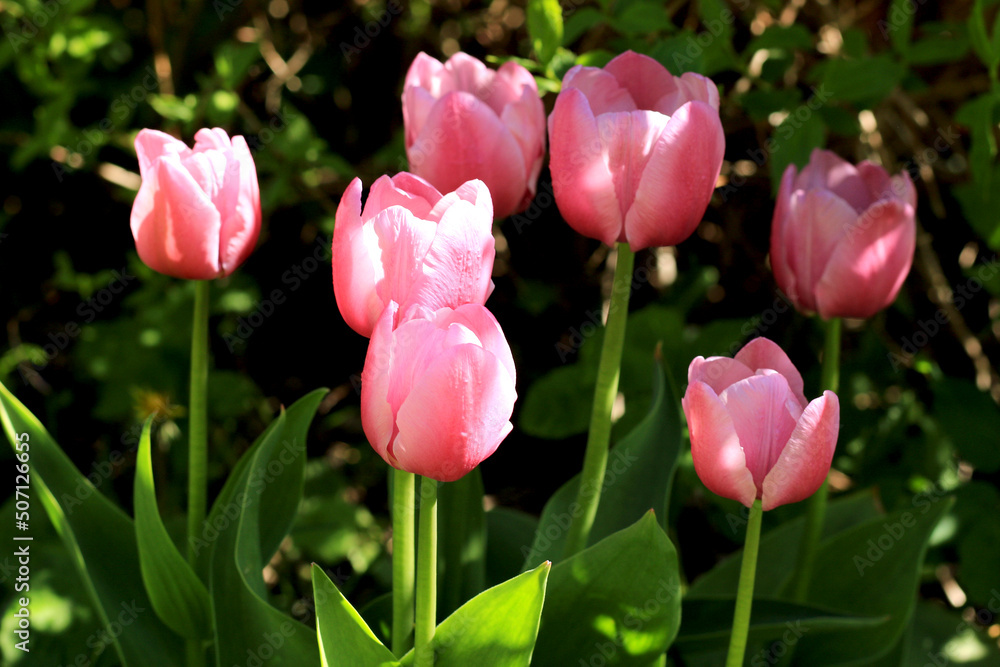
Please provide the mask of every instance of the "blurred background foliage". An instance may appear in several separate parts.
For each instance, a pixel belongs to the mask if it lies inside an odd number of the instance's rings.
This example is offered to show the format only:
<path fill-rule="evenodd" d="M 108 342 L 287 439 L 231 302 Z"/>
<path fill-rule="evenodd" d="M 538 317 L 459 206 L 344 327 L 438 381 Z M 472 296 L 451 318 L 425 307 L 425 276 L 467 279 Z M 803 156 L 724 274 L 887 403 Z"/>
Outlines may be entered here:
<path fill-rule="evenodd" d="M 190 141 L 196 128 L 215 125 L 248 138 L 259 175 L 265 223 L 257 250 L 233 277 L 212 284 L 211 477 L 216 492 L 238 458 L 278 410 L 315 387 L 331 386 L 309 440 L 306 496 L 291 536 L 264 572 L 277 606 L 306 618 L 310 561 L 318 561 L 359 608 L 388 590 L 386 467 L 365 443 L 359 420 L 359 376 L 367 343 L 340 320 L 330 284 L 329 241 L 339 196 L 354 175 L 365 183 L 406 168 L 399 97 L 407 65 L 420 50 L 442 59 L 461 49 L 495 64 L 515 56 L 535 73 L 549 110 L 564 72 L 575 63 L 600 65 L 626 48 L 648 53 L 673 71 L 707 73 L 720 85 L 727 149 L 718 190 L 696 234 L 678 247 L 640 253 L 622 377 L 618 436 L 640 420 L 651 400 L 651 352 L 658 343 L 675 384 L 682 388 L 694 355 L 731 354 L 753 335 L 777 340 L 804 371 L 809 396 L 817 393 L 821 332 L 778 294 L 766 260 L 777 179 L 788 163 L 804 164 L 814 146 L 910 172 L 919 190 L 919 235 L 914 267 L 895 305 L 867 322 L 847 322 L 842 387 L 843 421 L 833 480 L 837 491 L 868 489 L 885 509 L 915 508 L 952 493 L 958 499 L 934 535 L 902 664 L 924 665 L 933 654 L 955 664 L 998 665 L 1000 558 L 1000 177 L 996 138 L 1000 110 L 1000 13 L 995 2 L 899 0 L 564 0 L 563 4 L 517 0 L 355 0 L 333 3 L 299 0 L 0 0 L 0 316 L 4 324 L 0 377 L 41 419 L 97 488 L 129 510 L 139 426 L 148 414 L 158 414 L 154 459 L 163 512 L 182 530 L 191 286 L 149 271 L 136 258 L 127 220 L 140 181 L 132 141 L 140 127 L 160 128 Z M 606 248 L 575 233 L 559 219 L 546 169 L 531 209 L 498 223 L 493 310 L 509 337 L 520 372 L 514 431 L 482 469 L 491 535 L 524 536 L 551 492 L 580 469 L 600 333 L 597 325 L 610 284 Z M 93 664 L 113 664 L 54 532 L 38 507 L 32 515 L 35 534 L 33 664 L 64 664 L 85 648 Z M 678 474 L 670 523 L 689 582 L 743 542 L 730 519 L 740 508 L 704 490 L 687 459 Z M 13 569 L 0 555 L 0 647 L 7 665 L 28 661 L 12 647 Z M 519 553 L 488 553 L 491 581 L 517 572 Z M 765 530 L 802 511 L 791 505 L 767 514 Z M 545 12 L 562 11 L 564 25 L 556 36 Z M 0 542 L 10 544 L 11 521 L 0 521 Z"/>

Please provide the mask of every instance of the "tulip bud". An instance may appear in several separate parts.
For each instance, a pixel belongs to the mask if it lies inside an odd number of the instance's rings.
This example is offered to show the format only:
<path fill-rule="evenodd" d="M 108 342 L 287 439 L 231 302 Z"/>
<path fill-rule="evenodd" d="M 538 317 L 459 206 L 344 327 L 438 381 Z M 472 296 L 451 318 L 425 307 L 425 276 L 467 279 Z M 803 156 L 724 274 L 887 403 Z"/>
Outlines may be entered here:
<path fill-rule="evenodd" d="M 193 150 L 168 134 L 143 128 L 136 136 L 135 145 L 142 182 L 131 211 L 131 228 L 140 259 L 151 268 L 161 273 L 179 278 L 204 280 L 227 276 L 244 262 L 256 244 L 261 226 L 260 196 L 255 166 L 245 139 L 241 136 L 230 138 L 221 128 L 198 130 Z"/>
<path fill-rule="evenodd" d="M 426 317 L 406 320 L 394 328 L 398 305 L 391 301 L 378 321 L 372 335 L 362 375 L 361 407 L 362 425 L 371 445 L 385 461 L 396 468 L 441 481 L 453 481 L 463 476 L 493 453 L 512 428 L 510 420 L 516 395 L 515 386 L 516 375 L 511 351 L 498 322 L 483 305 L 471 304 L 425 313 Z"/>
<path fill-rule="evenodd" d="M 868 318 L 893 302 L 911 266 L 915 247 L 916 226 L 915 221 L 916 191 L 907 173 L 890 178 L 883 168 L 866 161 L 855 167 L 831 152 L 817 149 L 812 152 L 809 163 L 799 174 L 793 164 L 786 169 L 779 189 L 772 227 L 770 252 L 772 266 L 777 283 L 799 310 L 808 313 L 817 312 L 825 319 L 837 317 Z"/>
<path fill-rule="evenodd" d="M 548 124 L 554 197 L 563 217 L 577 232 L 612 245 L 617 241 L 628 242 L 633 251 L 652 246 L 674 245 L 687 238 L 699 224 L 711 198 L 722 163 L 725 139 L 718 111 L 720 95 L 712 80 L 690 72 L 676 78 L 654 59 L 628 51 L 610 61 L 603 69 L 576 65 L 566 73 Z"/>
<path fill-rule="evenodd" d="M 534 78 L 524 67 L 514 62 L 507 62 L 494 72 L 478 60 L 460 51 L 443 64 L 422 52 L 417 55 L 406 76 L 402 98 L 406 149 L 410 170 L 443 191 L 453 190 L 466 181 L 479 178 L 487 185 L 492 196 L 496 218 L 502 218 L 525 209 L 534 197 L 545 150 L 545 115 Z"/>
<path fill-rule="evenodd" d="M 813 494 L 824 483 L 830 468 L 839 430 L 839 400 L 835 393 L 828 391 L 807 404 L 801 376 L 782 349 L 768 339 L 758 337 L 742 348 L 733 359 L 723 357 L 695 358 L 689 366 L 689 385 L 681 403 L 689 425 L 693 462 L 698 476 L 712 492 L 750 507 L 759 498 L 764 510 L 803 500 Z"/>
<path fill-rule="evenodd" d="M 333 287 L 340 312 L 348 325 L 361 335 L 370 337 L 376 322 L 391 301 L 398 303 L 397 316 L 406 319 L 414 309 L 434 311 L 444 307 L 454 308 L 469 303 L 483 304 L 493 290 L 491 276 L 495 253 L 492 231 L 493 210 L 489 191 L 481 181 L 469 181 L 444 197 L 420 177 L 404 172 L 393 177 L 383 176 L 374 182 L 363 210 L 361 202 L 361 181 L 356 178 L 350 183 L 338 207 L 332 245 Z"/>

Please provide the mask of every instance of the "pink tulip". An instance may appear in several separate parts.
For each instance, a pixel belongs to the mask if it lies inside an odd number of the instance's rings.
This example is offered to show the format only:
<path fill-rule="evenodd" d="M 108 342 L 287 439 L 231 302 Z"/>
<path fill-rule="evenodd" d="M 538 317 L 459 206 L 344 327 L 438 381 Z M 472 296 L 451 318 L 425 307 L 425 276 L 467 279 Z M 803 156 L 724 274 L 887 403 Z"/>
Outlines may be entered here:
<path fill-rule="evenodd" d="M 494 72 L 478 60 L 460 51 L 443 64 L 424 53 L 418 54 L 407 72 L 402 98 L 406 148 L 410 169 L 443 191 L 453 190 L 466 180 L 479 179 L 486 183 L 491 193 L 497 219 L 525 209 L 534 196 L 545 149 L 545 114 L 533 76 L 521 65 L 509 61 Z"/>
<path fill-rule="evenodd" d="M 694 358 L 689 367 L 689 384 L 682 403 L 689 427 L 693 462 L 698 476 L 712 492 L 750 507 L 755 499 L 761 499 L 764 510 L 803 500 L 811 495 L 824 483 L 831 464 L 839 429 L 839 399 L 830 390 L 807 404 L 800 374 L 779 346 L 764 338 L 757 338 L 749 343 L 732 359 L 724 357 Z"/>
<path fill-rule="evenodd" d="M 812 152 L 809 163 L 799 174 L 793 164 L 785 170 L 778 194 L 771 234 L 771 262 L 777 283 L 801 312 L 817 312 L 825 319 L 836 317 L 868 318 L 893 302 L 911 266 L 915 247 L 915 222 L 916 190 L 906 172 L 891 178 L 883 168 L 866 161 L 855 167 L 831 152 L 817 149 Z"/>
<path fill-rule="evenodd" d="M 333 288 L 343 319 L 359 334 L 370 337 L 376 322 L 391 301 L 398 303 L 398 314 L 405 319 L 414 308 L 433 311 L 443 307 L 455 308 L 468 303 L 483 304 L 493 290 L 491 275 L 495 253 L 492 232 L 493 210 L 489 191 L 481 181 L 469 181 L 444 197 L 420 177 L 404 172 L 393 177 L 383 176 L 374 183 L 362 211 L 360 179 L 355 178 L 345 191 L 337 211 L 332 244 Z"/>
<path fill-rule="evenodd" d="M 136 136 L 135 145 L 142 182 L 131 211 L 131 227 L 139 256 L 145 264 L 158 272 L 179 278 L 204 280 L 227 276 L 244 262 L 256 244 L 261 226 L 260 194 L 254 163 L 246 142 L 242 136 L 229 137 L 223 129 L 200 129 L 195 136 L 195 146 L 191 150 L 183 142 L 156 130 L 143 129 Z"/>
<path fill-rule="evenodd" d="M 375 325 L 362 374 L 361 409 L 363 428 L 372 446 L 386 462 L 397 468 L 442 481 L 453 481 L 463 476 L 493 453 L 512 428 L 510 420 L 516 395 L 515 388 L 516 373 L 510 348 L 497 321 L 483 305 L 471 304 L 424 313 L 425 317 L 407 320 L 393 328 L 399 306 L 391 301 Z"/>
<path fill-rule="evenodd" d="M 654 59 L 628 51 L 610 61 L 603 69 L 576 65 L 567 72 L 548 123 L 554 196 L 562 216 L 579 233 L 606 243 L 627 242 L 633 250 L 654 246 L 674 245 L 687 238 L 699 224 L 711 198 L 722 163 L 725 140 L 718 112 L 719 94 L 711 79 L 688 72 L 676 78 Z"/>

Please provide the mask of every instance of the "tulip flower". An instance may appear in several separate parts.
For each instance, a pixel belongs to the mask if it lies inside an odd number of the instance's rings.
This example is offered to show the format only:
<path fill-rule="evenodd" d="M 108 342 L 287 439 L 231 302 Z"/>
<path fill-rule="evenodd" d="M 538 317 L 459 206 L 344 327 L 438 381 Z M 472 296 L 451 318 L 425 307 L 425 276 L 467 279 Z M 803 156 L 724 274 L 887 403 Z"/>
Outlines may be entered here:
<path fill-rule="evenodd" d="M 725 141 L 719 114 L 719 91 L 710 79 L 690 72 L 676 78 L 654 59 L 629 51 L 611 60 L 603 69 L 578 65 L 567 71 L 548 123 L 554 196 L 562 216 L 579 233 L 612 245 L 617 241 L 627 242 L 633 251 L 652 246 L 674 245 L 687 238 L 698 225 L 711 198 L 722 163 Z"/>
<path fill-rule="evenodd" d="M 393 329 L 399 305 L 391 301 L 378 321 L 372 335 L 362 375 L 361 408 L 363 428 L 373 448 L 391 466 L 440 481 L 456 481 L 493 453 L 511 429 L 510 417 L 516 397 L 514 364 L 510 348 L 497 321 L 483 305 L 471 304 L 422 313 L 423 317 L 406 320 Z"/>
<path fill-rule="evenodd" d="M 810 496 L 823 484 L 830 468 L 839 430 L 839 402 L 836 393 L 829 391 L 807 404 L 800 374 L 779 346 L 764 338 L 757 338 L 746 345 L 733 359 L 723 357 L 695 358 L 689 366 L 689 384 L 682 403 L 689 425 L 693 462 L 700 479 L 714 493 L 740 502 L 749 507 L 759 498 L 765 511 L 781 505 L 800 501 Z"/>
<path fill-rule="evenodd" d="M 450 191 L 472 178 L 482 180 L 489 187 L 497 219 L 525 209 L 533 198 L 545 151 L 545 114 L 533 76 L 523 66 L 509 61 L 494 72 L 478 60 L 460 51 L 443 64 L 424 53 L 419 53 L 408 70 L 402 95 L 406 150 L 411 171 L 426 179 L 441 191 Z"/>
<path fill-rule="evenodd" d="M 131 228 L 139 256 L 149 267 L 161 273 L 180 278 L 205 280 L 227 276 L 244 262 L 256 244 L 261 226 L 260 194 L 254 163 L 245 139 L 241 136 L 230 138 L 223 129 L 206 129 L 196 132 L 194 149 L 169 135 L 155 130 L 143 129 L 136 136 L 135 145 L 142 182 L 131 211 Z"/>
<path fill-rule="evenodd" d="M 356 178 L 350 183 L 338 207 L 332 245 L 333 288 L 340 311 L 348 325 L 363 336 L 370 337 L 376 322 L 391 301 L 398 303 L 398 315 L 405 318 L 414 307 L 432 311 L 445 307 L 453 308 L 469 303 L 483 304 L 493 290 L 491 276 L 495 252 L 492 231 L 493 210 L 489 191 L 481 181 L 470 181 L 444 196 L 420 177 L 404 172 L 393 177 L 383 176 L 374 183 L 363 209 L 361 202 L 361 181 Z"/>
<path fill-rule="evenodd" d="M 884 168 L 866 161 L 855 167 L 831 152 L 817 149 L 812 152 L 808 165 L 800 172 L 791 164 L 784 173 L 778 194 L 771 234 L 771 262 L 777 283 L 799 310 L 807 313 L 818 312 L 823 319 L 838 317 L 868 318 L 893 302 L 911 266 L 915 247 L 916 226 L 915 221 L 916 191 L 907 172 L 890 178 Z"/>

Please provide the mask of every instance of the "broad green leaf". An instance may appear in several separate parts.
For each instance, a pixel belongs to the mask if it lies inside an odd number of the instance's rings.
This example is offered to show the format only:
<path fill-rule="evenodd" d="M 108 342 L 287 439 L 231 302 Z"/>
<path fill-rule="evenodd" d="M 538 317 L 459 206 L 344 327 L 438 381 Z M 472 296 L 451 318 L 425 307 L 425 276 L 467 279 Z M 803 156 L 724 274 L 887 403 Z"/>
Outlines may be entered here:
<path fill-rule="evenodd" d="M 837 630 L 850 630 L 875 626 L 886 621 L 886 617 L 856 617 L 822 608 L 796 604 L 785 601 L 754 597 L 749 630 L 750 642 L 767 641 L 788 631 L 797 639 L 807 633 L 811 634 Z M 732 618 L 735 607 L 735 597 L 725 598 L 697 599 L 685 598 L 682 608 L 683 623 L 675 643 L 684 651 L 714 650 L 725 646 L 732 631 Z"/>
<path fill-rule="evenodd" d="M 992 164 L 998 150 L 994 132 L 996 125 L 994 112 L 1000 103 L 1000 96 L 994 93 L 987 93 L 977 97 L 960 107 L 955 116 L 955 120 L 969 127 L 971 136 L 971 147 L 969 153 L 970 168 L 973 179 L 979 186 L 983 198 L 990 197 L 993 171 Z"/>
<path fill-rule="evenodd" d="M 990 248 L 996 250 L 1000 249 L 1000 218 L 995 214 L 1000 208 L 1000 188 L 988 187 L 989 183 L 1000 182 L 1000 165 L 994 165 L 989 168 L 990 174 L 977 182 L 968 182 L 954 186 L 953 191 L 961 206 L 964 215 L 977 234 L 979 234 Z M 977 150 L 973 141 L 973 151 Z"/>
<path fill-rule="evenodd" d="M 438 588 L 438 617 L 446 616 L 456 610 L 465 602 L 485 589 L 485 578 L 486 522 L 483 505 L 484 493 L 480 469 L 477 467 L 457 481 L 440 484 L 438 491 L 438 520 L 443 529 L 438 532 L 439 565 Z"/>
<path fill-rule="evenodd" d="M 701 47 L 697 41 L 697 35 L 689 29 L 685 29 L 674 35 L 657 40 L 647 54 L 657 60 L 673 74 L 678 76 L 686 72 L 692 72 L 703 74 L 707 72 L 709 64 L 709 57 L 706 49 Z"/>
<path fill-rule="evenodd" d="M 541 65 L 547 65 L 563 41 L 563 24 L 562 9 L 558 0 L 529 0 L 527 7 L 527 28 L 532 41 L 532 47 Z"/>
<path fill-rule="evenodd" d="M 789 573 L 794 570 L 804 522 L 803 517 L 798 517 L 763 535 L 759 546 L 757 571 L 755 586 L 757 591 L 779 592 Z M 877 517 L 873 495 L 859 492 L 833 501 L 827 506 L 827 513 L 823 528 L 823 537 L 827 539 L 839 532 L 866 520 Z M 737 589 L 742 558 L 742 549 L 721 561 L 711 570 L 694 581 L 687 594 L 687 598 L 731 598 Z M 746 525 L 746 512 L 727 516 L 729 526 L 735 537 Z"/>
<path fill-rule="evenodd" d="M 977 480 L 959 487 L 956 491 L 956 504 L 953 514 L 958 519 L 957 536 L 958 567 L 957 578 L 970 603 L 981 606 L 1000 605 L 1000 589 L 998 585 L 996 563 L 1000 561 L 1000 525 L 995 518 L 1000 515 L 1000 492 L 993 484 Z"/>
<path fill-rule="evenodd" d="M 592 664 L 595 658 L 603 659 L 605 665 L 647 667 L 671 645 L 680 624 L 680 590 L 677 553 L 651 510 L 633 525 L 609 537 L 553 567 L 547 592 L 534 660 L 537 666 Z"/>
<path fill-rule="evenodd" d="M 1000 57 L 1000 53 L 994 50 L 993 43 L 988 34 L 985 22 L 983 0 L 975 0 L 968 19 L 969 36 L 974 50 L 981 60 L 991 71 L 995 70 L 997 62 Z"/>
<path fill-rule="evenodd" d="M 828 633 L 803 637 L 795 653 L 804 664 L 835 663 L 876 657 L 889 651 L 905 630 L 913 610 L 925 552 L 933 529 L 954 501 L 949 498 L 935 503 L 922 504 L 871 520 L 837 534 L 820 545 L 806 602 L 857 615 L 873 616 L 888 615 L 888 622 L 869 628 L 857 628 L 846 634 Z"/>
<path fill-rule="evenodd" d="M 681 452 L 681 427 L 678 400 L 671 384 L 665 376 L 661 362 L 657 360 L 654 366 L 654 400 L 649 412 L 636 428 L 610 450 L 600 500 L 588 544 L 594 544 L 615 532 L 632 525 L 653 509 L 665 516 L 674 471 Z M 572 519 L 581 510 L 576 500 L 580 482 L 579 473 L 561 487 L 548 501 L 542 513 L 531 549 L 526 556 L 525 569 L 533 567 L 545 560 L 560 561 L 564 551 L 566 533 Z"/>
<path fill-rule="evenodd" d="M 764 146 L 764 150 L 769 156 L 772 190 L 776 192 L 781 180 L 782 174 L 789 164 L 795 164 L 801 168 L 807 164 L 812 150 L 823 146 L 825 139 L 825 126 L 821 116 L 807 105 L 800 105 L 785 118 L 774 130 L 771 137 Z"/>
<path fill-rule="evenodd" d="M 1000 414 L 989 393 L 980 391 L 971 381 L 954 378 L 945 378 L 934 384 L 933 415 L 951 440 L 962 459 L 969 462 L 978 470 L 988 473 L 994 473 L 1000 470 Z M 927 329 L 931 325 L 938 326 L 942 329 L 946 327 L 933 319 L 922 324 Z"/>
<path fill-rule="evenodd" d="M 582 36 L 593 27 L 604 21 L 604 15 L 596 9 L 592 7 L 580 7 L 571 13 L 567 13 L 567 19 L 565 23 L 563 38 L 563 46 L 569 46 Z"/>
<path fill-rule="evenodd" d="M 302 467 L 294 460 L 296 456 L 304 456 L 304 442 L 309 425 L 325 390 L 319 390 L 304 397 L 279 415 L 244 455 L 245 463 L 238 464 L 218 497 L 211 515 L 227 518 L 227 524 L 217 526 L 214 541 L 210 542 L 209 578 L 217 660 L 220 666 L 244 663 L 248 655 L 266 649 L 270 655 L 269 664 L 291 667 L 315 664 L 319 661 L 316 634 L 312 629 L 292 619 L 268 603 L 262 573 L 265 562 L 261 545 L 266 535 L 276 532 L 276 526 L 265 526 L 264 521 L 274 521 L 286 531 L 293 518 L 275 511 L 275 507 L 296 508 L 282 495 L 301 493 Z"/>
<path fill-rule="evenodd" d="M 768 90 L 752 89 L 738 98 L 740 104 L 749 116 L 757 120 L 765 120 L 773 113 L 779 111 L 793 112 L 802 102 L 802 93 L 796 88 L 790 89 Z"/>
<path fill-rule="evenodd" d="M 811 51 L 813 47 L 813 35 L 806 27 L 800 24 L 794 24 L 787 26 L 776 24 L 772 24 L 765 29 L 763 33 L 751 40 L 744 52 L 748 61 L 753 58 L 754 54 L 761 49 L 789 51 L 799 50 L 804 51 Z"/>
<path fill-rule="evenodd" d="M 75 569 L 99 619 L 104 635 L 99 644 L 106 649 L 112 647 L 121 663 L 127 667 L 172 667 L 182 663 L 182 641 L 152 612 L 152 605 L 143 585 L 134 527 L 130 518 L 115 505 L 81 474 L 40 423 L 4 386 L 0 383 L 0 421 L 16 453 L 19 448 L 14 444 L 27 441 L 30 465 L 30 483 L 29 502 L 44 509 L 68 551 L 69 561 Z M 121 631 L 115 635 L 110 632 L 112 628 Z"/>
<path fill-rule="evenodd" d="M 922 37 L 914 41 L 910 50 L 909 61 L 912 65 L 932 65 L 948 63 L 962 59 L 967 54 L 971 47 L 968 28 L 965 23 L 943 22 L 925 22 L 920 25 Z"/>
<path fill-rule="evenodd" d="M 878 26 L 883 35 L 888 35 L 893 46 L 897 52 L 905 57 L 909 57 L 915 14 L 918 7 L 910 0 L 892 0 L 885 20 L 880 20 Z"/>
<path fill-rule="evenodd" d="M 853 59 L 835 59 L 827 61 L 813 71 L 820 71 L 820 82 L 829 92 L 832 99 L 856 103 L 863 105 L 874 105 L 887 97 L 903 78 L 906 68 L 889 54 L 883 54 L 872 57 Z"/>
<path fill-rule="evenodd" d="M 394 667 L 400 664 L 391 651 L 381 643 L 358 613 L 315 562 L 312 566 L 312 576 L 319 648 L 322 667 Z"/>
<path fill-rule="evenodd" d="M 152 417 L 143 426 L 137 460 L 134 487 L 134 503 L 136 534 L 143 581 L 154 609 L 164 623 L 180 635 L 192 639 L 206 639 L 212 636 L 209 594 L 206 587 L 177 548 L 167 531 L 159 514 L 152 466 L 150 433 Z"/>
<path fill-rule="evenodd" d="M 497 506 L 486 513 L 487 538 L 486 549 L 486 585 L 491 586 L 503 582 L 521 572 L 523 563 L 533 541 L 538 524 L 538 518 L 519 510 L 502 506 Z"/>
<path fill-rule="evenodd" d="M 435 649 L 434 667 L 526 667 L 530 664 L 539 629 L 539 621 L 546 594 L 546 583 L 550 573 L 551 563 L 543 563 L 538 567 L 481 593 L 461 607 L 438 625 L 432 642 Z M 412 649 L 400 661 L 404 667 L 412 667 L 414 654 Z"/>
<path fill-rule="evenodd" d="M 613 28 L 623 35 L 628 37 L 640 35 L 645 37 L 653 33 L 672 32 L 675 28 L 668 15 L 664 4 L 656 0 L 637 0 L 639 1 L 621 5 L 621 10 L 610 21 Z"/>

